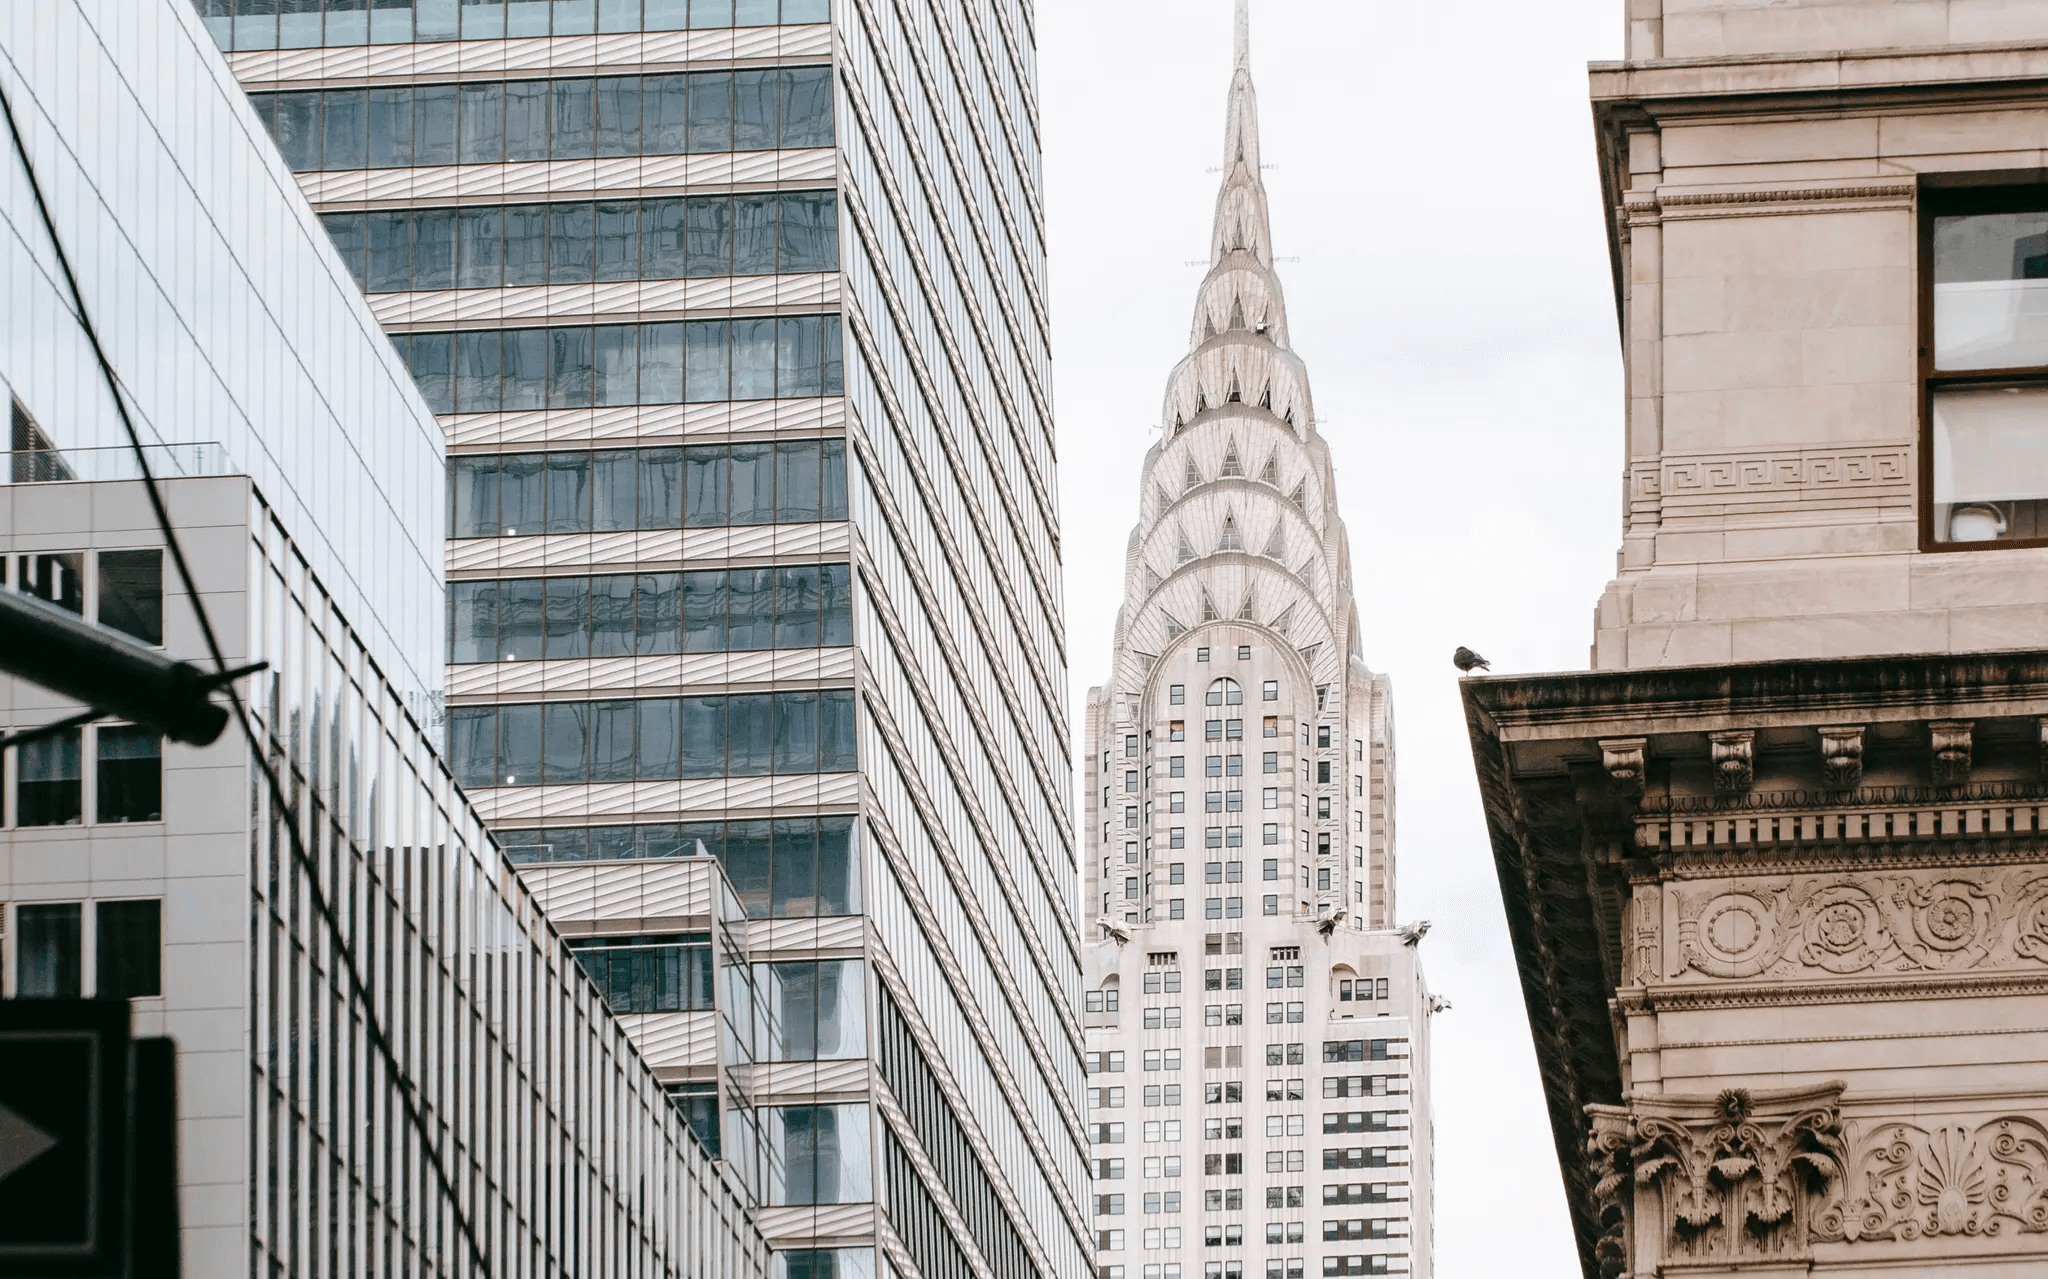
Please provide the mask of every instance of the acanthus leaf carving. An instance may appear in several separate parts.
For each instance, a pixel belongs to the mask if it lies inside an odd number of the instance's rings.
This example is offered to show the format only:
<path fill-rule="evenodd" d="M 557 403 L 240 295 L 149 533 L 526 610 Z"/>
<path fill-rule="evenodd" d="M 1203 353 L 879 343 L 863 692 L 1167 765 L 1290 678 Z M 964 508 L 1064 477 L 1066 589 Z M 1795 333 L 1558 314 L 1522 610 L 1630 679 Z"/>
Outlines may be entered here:
<path fill-rule="evenodd" d="M 1865 729 L 1861 726 L 1820 727 L 1823 785 L 1832 790 L 1853 790 L 1859 786 L 1862 779 Z"/>
<path fill-rule="evenodd" d="M 1645 756 L 1647 738 L 1603 739 L 1598 743 L 1602 753 L 1602 763 L 1610 778 L 1615 794 L 1634 798 L 1643 794 L 1645 786 Z"/>
<path fill-rule="evenodd" d="M 1739 794 L 1748 792 L 1754 784 L 1754 760 L 1755 732 L 1751 730 L 1731 730 L 1709 734 L 1712 767 L 1716 792 L 1723 794 Z"/>
<path fill-rule="evenodd" d="M 1816 1241 L 1856 1243 L 1882 1238 L 1901 1241 L 1946 1235 L 1995 1237 L 2005 1233 L 2048 1234 L 2048 1128 L 2031 1118 L 2007 1115 L 1978 1124 L 1954 1123 L 1928 1128 L 1901 1122 L 1884 1123 L 1863 1134 L 1852 1124 L 1843 1133 L 1848 1156 L 1838 1191 L 1814 1220 L 1812 1236 Z"/>
<path fill-rule="evenodd" d="M 1928 725 L 1933 756 L 1932 765 L 1932 781 L 1935 786 L 1960 786 L 1968 783 L 1972 767 L 1973 721 L 1935 721 Z"/>

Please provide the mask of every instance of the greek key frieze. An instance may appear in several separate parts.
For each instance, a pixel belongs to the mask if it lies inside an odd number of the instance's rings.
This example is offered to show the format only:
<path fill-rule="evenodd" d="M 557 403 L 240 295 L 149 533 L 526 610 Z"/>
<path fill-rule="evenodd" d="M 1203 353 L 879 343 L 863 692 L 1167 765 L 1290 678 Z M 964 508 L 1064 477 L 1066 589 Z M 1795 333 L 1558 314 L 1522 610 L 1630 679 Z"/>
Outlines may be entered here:
<path fill-rule="evenodd" d="M 1803 452 L 1784 456 L 1667 459 L 1663 464 L 1660 485 L 1663 495 L 1671 497 L 1732 495 L 1750 493 L 1779 493 L 1809 489 L 1906 488 L 1911 466 L 1906 448 L 1830 453 Z"/>

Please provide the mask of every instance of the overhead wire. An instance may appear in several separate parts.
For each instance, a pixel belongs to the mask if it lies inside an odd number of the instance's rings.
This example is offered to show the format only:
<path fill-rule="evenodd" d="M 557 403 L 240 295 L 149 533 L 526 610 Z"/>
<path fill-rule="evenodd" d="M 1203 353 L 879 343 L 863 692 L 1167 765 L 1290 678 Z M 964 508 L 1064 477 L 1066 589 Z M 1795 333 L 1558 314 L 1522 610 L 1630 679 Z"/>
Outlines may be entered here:
<path fill-rule="evenodd" d="M 334 951 L 345 973 L 352 998 L 359 1005 L 365 1034 L 389 1071 L 408 1122 L 418 1133 L 425 1155 L 478 1272 L 487 1279 L 491 1272 L 488 1258 L 443 1160 L 440 1141 L 420 1102 L 419 1089 L 401 1062 L 381 1020 L 336 911 L 321 886 L 319 867 L 306 848 L 300 832 L 299 808 L 288 799 L 283 782 L 239 690 L 230 682 L 222 684 L 287 833 L 292 856 L 302 872 L 312 904 L 335 940 Z M 0 83 L 0 107 L 55 258 L 73 302 L 74 315 L 91 348 L 129 442 L 158 527 L 197 620 L 207 651 L 219 676 L 232 673 L 174 527 L 116 373 L 88 313 L 85 301 L 27 149 L 6 86 Z M 63 723 L 29 731 L 40 734 L 100 717 L 91 711 Z"/>

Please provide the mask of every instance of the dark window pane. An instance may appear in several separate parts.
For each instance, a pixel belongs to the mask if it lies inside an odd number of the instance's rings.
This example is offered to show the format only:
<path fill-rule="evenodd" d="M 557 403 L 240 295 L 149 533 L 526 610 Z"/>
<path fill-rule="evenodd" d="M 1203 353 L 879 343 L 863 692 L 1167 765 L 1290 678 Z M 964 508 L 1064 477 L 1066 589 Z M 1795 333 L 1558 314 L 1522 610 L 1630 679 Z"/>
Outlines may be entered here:
<path fill-rule="evenodd" d="M 644 530 L 678 528 L 682 525 L 684 484 L 683 449 L 647 449 L 639 451 L 637 527 Z"/>
<path fill-rule="evenodd" d="M 710 197 L 692 197 L 685 202 L 687 224 L 685 232 L 686 274 L 691 277 L 730 275 L 733 250 L 733 215 L 731 198 L 724 196 Z"/>
<path fill-rule="evenodd" d="M 747 694 L 727 696 L 727 770 L 731 776 L 761 776 L 771 773 L 774 740 L 773 727 L 773 694 Z"/>
<path fill-rule="evenodd" d="M 412 288 L 417 290 L 453 288 L 455 284 L 455 215 L 453 210 L 426 210 L 414 214 L 413 273 Z"/>
<path fill-rule="evenodd" d="M 769 318 L 757 318 L 732 321 L 733 341 L 731 398 L 738 400 L 769 399 L 775 396 L 776 320 Z"/>
<path fill-rule="evenodd" d="M 853 854 L 851 817 L 826 817 L 819 822 L 819 894 L 821 914 L 844 915 L 855 913 L 859 909 L 858 870 Z"/>
<path fill-rule="evenodd" d="M 78 824 L 82 816 L 81 731 L 75 727 L 18 746 L 16 823 L 22 827 Z"/>
<path fill-rule="evenodd" d="M 457 163 L 458 86 L 451 84 L 415 86 L 413 90 L 413 163 L 417 165 L 441 165 Z"/>
<path fill-rule="evenodd" d="M 161 995 L 161 903 L 155 900 L 99 902 L 96 907 L 96 993 L 99 998 L 131 998 Z"/>
<path fill-rule="evenodd" d="M 589 283 L 592 279 L 595 247 L 592 236 L 593 205 L 581 203 L 551 205 L 549 223 L 549 284 Z"/>
<path fill-rule="evenodd" d="M 803 691 L 774 694 L 773 743 L 773 771 L 779 774 L 803 774 L 818 772 L 819 732 L 819 693 Z"/>
<path fill-rule="evenodd" d="M 820 695 L 818 772 L 848 772 L 856 769 L 856 725 L 855 694 L 850 690 L 826 692 Z"/>
<path fill-rule="evenodd" d="M 732 134 L 731 74 L 724 72 L 691 74 L 689 78 L 688 151 L 694 153 L 719 152 L 731 150 Z M 693 25 L 704 25 L 696 23 L 693 10 Z"/>
<path fill-rule="evenodd" d="M 540 454 L 505 455 L 501 460 L 500 487 L 501 533 L 508 536 L 540 534 L 544 526 L 544 458 Z"/>
<path fill-rule="evenodd" d="M 680 403 L 683 399 L 684 358 L 683 351 L 683 324 L 678 322 L 641 324 L 638 328 L 640 340 L 640 377 L 638 402 L 647 405 Z"/>
<path fill-rule="evenodd" d="M 716 402 L 728 399 L 730 388 L 730 324 L 726 321 L 693 321 L 685 324 L 686 372 L 685 401 L 693 403 Z"/>
<path fill-rule="evenodd" d="M 593 399 L 597 405 L 631 405 L 637 403 L 639 342 L 638 326 L 624 325 L 597 326 L 593 335 Z"/>
<path fill-rule="evenodd" d="M 807 818 L 795 820 L 785 819 L 774 822 L 773 835 L 771 917 L 813 917 L 818 914 L 816 821 Z M 796 1013 L 790 1020 L 806 1023 L 802 1039 L 808 1042 L 815 1022 L 815 1008 L 790 1008 L 785 1004 L 785 1014 Z M 815 1055 L 814 1046 L 806 1042 L 804 1060 Z M 815 963 L 803 966 L 815 972 Z"/>
<path fill-rule="evenodd" d="M 688 527 L 721 527 L 729 523 L 731 477 L 729 451 L 725 446 L 692 446 L 683 450 L 685 487 L 685 522 Z"/>
<path fill-rule="evenodd" d="M 96 820 L 103 823 L 126 822 L 156 822 L 162 820 L 162 737 L 157 731 L 135 726 L 105 725 L 97 728 Z"/>
<path fill-rule="evenodd" d="M 626 281 L 640 278 L 639 245 L 639 205 L 636 201 L 597 204 L 593 231 L 596 279 L 600 281 Z"/>
<path fill-rule="evenodd" d="M 607 450 L 591 455 L 592 513 L 590 527 L 595 532 L 629 531 L 635 528 L 636 450 Z"/>
<path fill-rule="evenodd" d="M 84 612 L 83 577 L 83 557 L 81 553 L 47 553 L 32 555 L 20 555 L 15 558 L 15 586 L 19 590 L 75 614 Z"/>
<path fill-rule="evenodd" d="M 545 629 L 543 656 L 548 659 L 578 659 L 590 656 L 588 639 L 590 600 L 589 579 L 580 577 L 548 578 L 545 585 Z"/>
<path fill-rule="evenodd" d="M 838 270 L 835 193 L 827 191 L 785 193 L 782 197 L 778 221 L 779 238 L 778 269 L 782 273 L 829 272 Z"/>
<path fill-rule="evenodd" d="M 821 601 L 822 623 L 821 643 L 828 647 L 844 646 L 852 643 L 851 610 L 853 573 L 850 565 L 824 565 L 821 570 Z"/>
<path fill-rule="evenodd" d="M 26 998 L 77 998 L 81 993 L 82 915 L 79 903 L 23 904 L 16 908 L 17 995 Z"/>
<path fill-rule="evenodd" d="M 441 414 L 452 413 L 454 409 L 453 382 L 453 333 L 414 334 L 411 344 L 411 372 L 423 397 L 434 413 Z"/>
<path fill-rule="evenodd" d="M 634 780 L 636 748 L 635 727 L 635 702 L 628 700 L 591 703 L 591 727 L 590 775 L 593 782 Z"/>
<path fill-rule="evenodd" d="M 607 77 L 597 81 L 596 100 L 596 134 L 595 153 L 602 158 L 640 154 L 641 145 L 641 81 L 639 77 Z M 607 5 L 617 9 L 631 3 L 637 21 L 638 0 L 606 0 Z"/>
<path fill-rule="evenodd" d="M 772 446 L 764 442 L 733 445 L 731 449 L 731 524 L 736 525 L 756 525 L 776 522 L 773 492 L 774 471 Z"/>
<path fill-rule="evenodd" d="M 782 72 L 773 70 L 736 72 L 734 76 L 734 134 L 733 149 L 737 151 L 776 150 L 777 136 L 777 92 Z"/>
<path fill-rule="evenodd" d="M 366 159 L 368 168 L 407 167 L 413 165 L 412 126 L 412 92 L 409 85 L 368 89 L 367 110 L 368 127 Z"/>
<path fill-rule="evenodd" d="M 328 171 L 364 168 L 367 98 L 363 90 L 350 91 L 332 91 L 322 94 L 321 115 L 322 146 L 320 168 Z"/>
<path fill-rule="evenodd" d="M 504 122 L 504 159 L 508 161 L 530 161 L 548 159 L 548 125 L 549 85 L 547 81 L 513 81 L 504 86 L 505 113 Z"/>
<path fill-rule="evenodd" d="M 821 516 L 826 522 L 844 520 L 847 516 L 845 441 L 840 438 L 821 440 L 820 454 Z"/>
<path fill-rule="evenodd" d="M 727 874 L 749 918 L 765 918 L 769 916 L 771 875 L 770 870 L 771 849 L 770 826 L 765 820 L 729 823 L 720 854 Z"/>
<path fill-rule="evenodd" d="M 495 778 L 497 712 L 494 707 L 456 707 L 449 711 L 449 748 L 452 770 L 459 785 L 472 788 L 496 785 Z"/>
<path fill-rule="evenodd" d="M 587 407 L 591 404 L 593 375 L 592 354 L 592 331 L 586 327 L 547 330 L 549 346 L 548 383 L 548 408 Z"/>
<path fill-rule="evenodd" d="M 507 660 L 538 660 L 542 657 L 544 617 L 543 597 L 544 583 L 540 578 L 499 582 L 498 615 L 498 644 L 500 658 Z"/>
<path fill-rule="evenodd" d="M 635 827 L 621 827 L 593 827 L 588 830 L 590 860 L 629 860 L 639 856 Z"/>
<path fill-rule="evenodd" d="M 786 149 L 833 146 L 832 97 L 832 73 L 829 67 L 788 68 L 782 72 L 782 93 L 780 115 L 780 145 Z"/>
<path fill-rule="evenodd" d="M 719 652 L 727 649 L 727 606 L 726 573 L 722 570 L 706 570 L 682 574 L 682 596 L 683 652 Z"/>
<path fill-rule="evenodd" d="M 547 703 L 543 708 L 543 782 L 550 785 L 582 783 L 588 779 L 589 705 L 578 702 Z"/>
<path fill-rule="evenodd" d="M 683 154 L 689 149 L 687 127 L 688 114 L 689 76 L 682 74 L 646 77 L 643 82 L 643 145 L 645 154 L 656 155 Z"/>
<path fill-rule="evenodd" d="M 546 531 L 552 533 L 580 533 L 589 531 L 591 522 L 590 454 L 578 452 L 556 452 L 544 455 L 546 460 Z"/>
<path fill-rule="evenodd" d="M 683 714 L 682 704 L 676 699 L 649 699 L 638 702 L 636 734 L 636 775 L 639 780 L 670 780 L 679 776 L 680 744 L 688 723 Z"/>
<path fill-rule="evenodd" d="M 778 441 L 775 446 L 777 521 L 787 523 L 807 523 L 820 521 L 820 440 Z"/>
<path fill-rule="evenodd" d="M 499 535 L 499 457 L 458 457 L 449 460 L 451 491 L 451 536 L 459 538 Z"/>
<path fill-rule="evenodd" d="M 458 153 L 458 163 L 497 163 L 505 159 L 505 100 L 504 85 L 498 81 L 480 84 L 465 84 L 460 87 L 460 139 Z"/>
<path fill-rule="evenodd" d="M 820 566 L 789 566 L 776 569 L 774 648 L 805 648 L 818 646 L 820 642 Z"/>
<path fill-rule="evenodd" d="M 728 611 L 727 648 L 733 651 L 758 651 L 773 648 L 774 569 L 742 568 L 727 571 Z"/>
<path fill-rule="evenodd" d="M 547 364 L 547 331 L 539 329 L 506 331 L 502 336 L 502 408 L 507 411 L 544 408 Z"/>
<path fill-rule="evenodd" d="M 785 317 L 778 321 L 777 394 L 784 398 L 814 397 L 822 394 L 821 355 L 819 347 L 820 317 Z"/>
<path fill-rule="evenodd" d="M 668 573 L 640 575 L 635 583 L 636 647 L 639 655 L 666 655 L 682 651 L 682 574 Z"/>
<path fill-rule="evenodd" d="M 470 288 L 499 287 L 503 282 L 503 217 L 501 208 L 486 206 L 459 210 L 456 215 L 457 265 L 457 287 Z"/>
<path fill-rule="evenodd" d="M 724 775 L 726 770 L 725 750 L 727 735 L 726 697 L 718 696 L 681 698 L 681 775 L 686 778 L 716 777 Z"/>
<path fill-rule="evenodd" d="M 457 582 L 449 583 L 450 613 L 450 661 L 456 663 L 490 662 L 498 660 L 497 625 L 498 582 Z"/>
<path fill-rule="evenodd" d="M 640 272 L 644 279 L 663 279 L 682 278 L 686 273 L 685 230 L 689 202 L 681 199 L 647 201 L 642 205 Z"/>
<path fill-rule="evenodd" d="M 609 575 L 591 579 L 590 656 L 594 658 L 628 657 L 635 654 L 635 604 L 634 577 L 627 575 Z"/>
<path fill-rule="evenodd" d="M 579 159 L 593 157 L 595 142 L 595 79 L 556 79 L 552 84 L 552 132 L 549 155 L 553 159 Z"/>
<path fill-rule="evenodd" d="M 371 213 L 367 218 L 368 254 L 367 292 L 405 291 L 409 286 L 411 247 L 410 213 L 403 210 Z"/>
<path fill-rule="evenodd" d="M 163 614 L 162 551 L 152 550 L 103 551 L 98 554 L 98 623 L 154 646 L 163 643 Z"/>
<path fill-rule="evenodd" d="M 820 344 L 822 369 L 821 382 L 822 393 L 827 396 L 837 396 L 843 394 L 843 365 L 841 327 L 840 316 L 829 315 L 820 318 Z"/>
<path fill-rule="evenodd" d="M 507 206 L 503 211 L 503 281 L 506 286 L 523 286 L 545 284 L 548 278 L 548 208 L 542 205 Z"/>
<path fill-rule="evenodd" d="M 270 95 L 269 100 L 274 106 L 273 134 L 285 163 L 294 172 L 319 171 L 322 167 L 320 115 L 322 94 L 317 91 Z"/>
<path fill-rule="evenodd" d="M 739 195 L 733 199 L 733 258 L 732 273 L 738 275 L 774 274 L 776 267 L 776 215 L 781 200 L 773 193 Z"/>
<path fill-rule="evenodd" d="M 493 412 L 499 409 L 502 378 L 501 359 L 501 335 L 497 330 L 467 331 L 458 335 L 455 393 L 456 410 L 460 412 Z"/>
<path fill-rule="evenodd" d="M 325 214 L 320 218 L 336 249 L 359 288 L 367 288 L 367 238 L 365 214 Z"/>

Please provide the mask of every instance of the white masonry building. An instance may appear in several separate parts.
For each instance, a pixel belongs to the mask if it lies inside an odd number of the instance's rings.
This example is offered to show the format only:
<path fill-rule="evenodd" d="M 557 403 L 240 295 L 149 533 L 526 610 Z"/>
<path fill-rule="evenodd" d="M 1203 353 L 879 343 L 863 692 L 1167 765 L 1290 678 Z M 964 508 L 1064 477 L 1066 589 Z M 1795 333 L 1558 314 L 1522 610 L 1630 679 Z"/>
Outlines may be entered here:
<path fill-rule="evenodd" d="M 1317 432 L 1304 363 L 1293 350 L 1272 254 L 1242 0 L 1210 263 L 1194 312 L 1190 352 L 1168 379 L 1159 444 L 1146 456 L 1110 682 L 1091 691 L 1087 720 L 1085 1013 L 1099 1279 L 1296 1279 L 1317 1275 L 1430 1273 L 1429 1001 L 1411 932 L 1393 930 L 1393 738 L 1389 681 L 1364 665 L 1328 444 Z"/>

